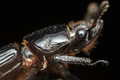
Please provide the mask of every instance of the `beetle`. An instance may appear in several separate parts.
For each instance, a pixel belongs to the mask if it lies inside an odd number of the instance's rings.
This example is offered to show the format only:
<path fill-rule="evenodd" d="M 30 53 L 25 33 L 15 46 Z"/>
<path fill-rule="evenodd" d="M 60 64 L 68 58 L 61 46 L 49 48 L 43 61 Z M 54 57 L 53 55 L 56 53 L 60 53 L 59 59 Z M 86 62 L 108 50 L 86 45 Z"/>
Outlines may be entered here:
<path fill-rule="evenodd" d="M 76 22 L 72 21 L 67 24 L 63 24 L 53 25 L 40 30 L 34 32 L 30 34 L 29 34 L 23 38 L 23 42 L 20 44 L 16 43 L 12 43 L 1 48 L 0 51 L 0 80 L 30 80 L 34 78 L 34 77 L 38 72 L 49 73 L 52 75 L 59 75 L 58 79 L 59 78 L 66 80 L 79 80 L 78 78 L 71 74 L 68 70 L 68 64 L 78 64 L 82 65 L 93 66 L 99 63 L 103 63 L 107 65 L 108 65 L 108 61 L 103 60 L 99 60 L 95 62 L 91 62 L 93 61 L 89 58 L 85 57 L 76 57 L 75 55 L 80 53 L 80 51 L 83 51 L 89 55 L 89 50 L 91 50 L 94 46 L 97 39 L 103 27 L 103 22 L 104 22 L 101 18 L 104 13 L 106 12 L 110 5 L 108 0 L 104 0 L 100 5 L 99 7 L 97 3 L 91 3 L 88 7 L 88 9 L 84 19 Z M 58 80 L 57 77 L 56 80 Z"/>

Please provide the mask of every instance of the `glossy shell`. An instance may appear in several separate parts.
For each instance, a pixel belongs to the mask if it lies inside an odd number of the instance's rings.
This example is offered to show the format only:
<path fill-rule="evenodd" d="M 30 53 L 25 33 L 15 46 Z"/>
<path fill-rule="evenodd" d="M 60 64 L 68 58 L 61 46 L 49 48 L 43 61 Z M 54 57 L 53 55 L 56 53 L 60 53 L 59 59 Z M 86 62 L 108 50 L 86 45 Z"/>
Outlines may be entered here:
<path fill-rule="evenodd" d="M 10 44 L 5 46 L 1 48 L 0 49 L 0 78 L 1 78 L 6 75 L 10 73 L 16 69 L 21 65 L 22 59 L 20 54 L 14 45 L 15 44 Z"/>
<path fill-rule="evenodd" d="M 60 25 L 56 25 L 50 26 L 48 27 L 34 32 L 24 37 L 24 40 L 26 40 L 30 42 L 32 42 L 37 46 L 43 51 L 46 52 L 50 52 L 48 53 L 53 52 L 66 45 L 67 43 L 68 45 L 71 41 L 68 30 L 67 31 L 67 27 L 66 24 L 58 24 Z"/>

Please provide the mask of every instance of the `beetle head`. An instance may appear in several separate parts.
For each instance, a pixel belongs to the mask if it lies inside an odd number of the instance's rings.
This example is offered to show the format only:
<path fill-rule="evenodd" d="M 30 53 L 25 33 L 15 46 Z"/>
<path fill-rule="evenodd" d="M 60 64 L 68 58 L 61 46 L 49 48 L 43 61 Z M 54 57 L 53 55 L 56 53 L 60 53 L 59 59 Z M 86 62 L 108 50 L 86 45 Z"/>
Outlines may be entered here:
<path fill-rule="evenodd" d="M 109 2 L 110 1 L 105 0 L 103 1 L 102 2 L 98 8 L 98 5 L 95 3 L 91 3 L 88 8 L 87 15 L 85 17 L 84 21 L 83 21 L 79 23 L 74 23 L 72 27 L 73 31 L 71 31 L 71 35 L 73 35 L 70 37 L 74 37 L 73 40 L 73 45 L 75 45 L 71 48 L 74 50 L 80 51 L 80 49 L 84 47 L 90 43 L 93 39 L 95 39 L 96 36 L 99 35 L 99 34 L 101 31 L 103 24 L 103 20 L 101 20 L 101 18 L 108 9 L 110 7 Z"/>
<path fill-rule="evenodd" d="M 83 21 L 81 24 L 77 25 L 74 29 L 75 33 L 73 39 L 73 43 L 74 47 L 73 45 L 74 49 L 73 47 L 74 50 L 79 50 L 89 44 L 95 37 L 99 35 L 103 26 L 103 20 L 99 19 L 96 24 L 96 25 L 91 27 L 89 24 Z"/>

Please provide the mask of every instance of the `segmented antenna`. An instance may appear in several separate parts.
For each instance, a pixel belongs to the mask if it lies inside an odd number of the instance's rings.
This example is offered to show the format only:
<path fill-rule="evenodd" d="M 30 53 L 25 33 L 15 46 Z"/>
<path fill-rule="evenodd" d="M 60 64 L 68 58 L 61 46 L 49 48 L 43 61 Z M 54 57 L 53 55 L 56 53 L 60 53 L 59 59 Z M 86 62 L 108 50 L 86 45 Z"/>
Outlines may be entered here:
<path fill-rule="evenodd" d="M 106 11 L 107 13 L 108 8 L 110 7 L 109 2 L 108 0 L 103 0 L 105 1 L 101 1 L 103 2 L 101 3 L 98 11 L 94 19 L 94 22 L 92 27 L 90 28 L 94 28 L 96 26 L 97 20 L 101 18 L 104 14 Z"/>

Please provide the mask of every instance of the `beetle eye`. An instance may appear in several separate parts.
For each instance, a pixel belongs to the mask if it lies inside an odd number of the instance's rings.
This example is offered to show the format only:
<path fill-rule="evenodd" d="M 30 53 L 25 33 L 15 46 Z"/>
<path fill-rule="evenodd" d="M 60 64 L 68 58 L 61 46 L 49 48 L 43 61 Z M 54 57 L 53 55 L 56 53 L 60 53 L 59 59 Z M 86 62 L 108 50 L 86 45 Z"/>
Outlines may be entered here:
<path fill-rule="evenodd" d="M 76 35 L 79 39 L 85 37 L 86 33 L 86 31 L 84 30 L 78 30 Z"/>
<path fill-rule="evenodd" d="M 77 32 L 79 36 L 84 37 L 85 35 L 85 30 L 78 30 L 78 32 Z"/>

